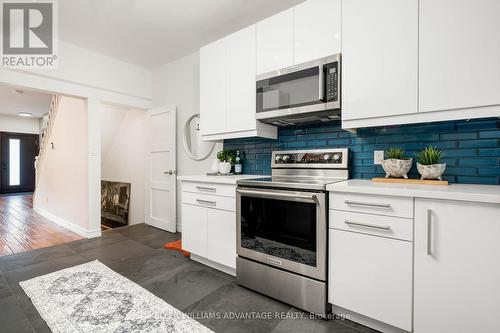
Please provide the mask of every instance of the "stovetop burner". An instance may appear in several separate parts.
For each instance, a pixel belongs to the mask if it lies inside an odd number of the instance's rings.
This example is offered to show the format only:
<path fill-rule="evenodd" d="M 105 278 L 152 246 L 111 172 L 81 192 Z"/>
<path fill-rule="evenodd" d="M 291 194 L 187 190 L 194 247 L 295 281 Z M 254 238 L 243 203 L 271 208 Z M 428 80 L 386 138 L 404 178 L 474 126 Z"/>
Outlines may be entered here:
<path fill-rule="evenodd" d="M 323 191 L 326 190 L 326 185 L 346 180 L 347 179 L 341 178 L 317 178 L 309 177 L 311 178 L 285 177 L 278 177 L 269 177 L 257 178 L 238 180 L 237 183 L 238 185 L 258 187 L 265 187 L 288 188 L 300 189 L 313 190 L 319 190 Z"/>

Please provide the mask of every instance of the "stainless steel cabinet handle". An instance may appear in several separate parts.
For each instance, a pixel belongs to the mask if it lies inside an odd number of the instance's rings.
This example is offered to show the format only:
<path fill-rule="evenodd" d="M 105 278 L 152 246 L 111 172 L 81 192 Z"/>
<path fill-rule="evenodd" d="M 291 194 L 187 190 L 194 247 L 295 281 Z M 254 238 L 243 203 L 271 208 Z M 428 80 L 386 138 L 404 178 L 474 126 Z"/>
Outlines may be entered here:
<path fill-rule="evenodd" d="M 198 199 L 195 200 L 200 204 L 204 204 L 207 205 L 216 206 L 216 202 L 214 201 L 210 201 Z"/>
<path fill-rule="evenodd" d="M 211 192 L 216 192 L 216 188 L 205 187 L 197 186 L 196 189 L 200 191 Z"/>
<path fill-rule="evenodd" d="M 376 203 L 360 202 L 355 201 L 345 200 L 345 204 L 350 205 L 365 206 L 372 207 L 385 208 L 389 208 L 392 206 L 389 204 L 380 204 Z"/>
<path fill-rule="evenodd" d="M 313 201 L 316 199 L 316 195 L 313 194 L 309 195 L 286 193 L 276 193 L 267 191 L 247 190 L 242 190 L 238 189 L 237 192 L 244 195 L 253 195 L 270 197 L 277 198 L 296 198 L 309 200 Z"/>
<path fill-rule="evenodd" d="M 346 220 L 345 219 L 344 223 L 350 225 L 362 227 L 378 229 L 383 230 L 390 230 L 391 228 L 390 226 L 384 225 L 378 225 L 366 223 L 357 222 Z"/>
<path fill-rule="evenodd" d="M 433 211 L 431 209 L 427 209 L 427 255 L 432 255 L 432 251 L 431 247 L 432 241 L 432 215 Z"/>

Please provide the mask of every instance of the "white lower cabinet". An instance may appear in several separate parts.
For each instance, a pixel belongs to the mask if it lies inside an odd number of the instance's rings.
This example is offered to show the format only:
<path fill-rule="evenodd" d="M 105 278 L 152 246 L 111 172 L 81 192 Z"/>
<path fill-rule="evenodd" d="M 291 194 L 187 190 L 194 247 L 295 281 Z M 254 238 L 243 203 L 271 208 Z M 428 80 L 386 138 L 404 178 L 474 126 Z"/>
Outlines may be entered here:
<path fill-rule="evenodd" d="M 207 219 L 206 208 L 187 204 L 182 204 L 181 215 L 182 213 L 182 245 L 184 249 L 190 252 L 203 257 L 207 257 Z"/>
<path fill-rule="evenodd" d="M 182 245 L 184 249 L 201 258 L 203 263 L 233 274 L 236 267 L 236 189 L 235 185 L 224 185 L 209 183 L 200 183 L 184 181 L 182 185 L 182 207 L 181 211 L 182 225 Z"/>
<path fill-rule="evenodd" d="M 233 268 L 236 268 L 236 220 L 235 213 L 221 210 L 211 209 L 207 209 L 207 257 L 208 259 Z"/>
<path fill-rule="evenodd" d="M 446 333 L 499 332 L 498 316 L 500 312 L 500 205 L 440 200 L 415 199 L 415 232 L 414 333 Z"/>
<path fill-rule="evenodd" d="M 409 331 L 412 327 L 412 242 L 341 230 L 330 229 L 329 298 L 330 303 L 396 327 Z"/>

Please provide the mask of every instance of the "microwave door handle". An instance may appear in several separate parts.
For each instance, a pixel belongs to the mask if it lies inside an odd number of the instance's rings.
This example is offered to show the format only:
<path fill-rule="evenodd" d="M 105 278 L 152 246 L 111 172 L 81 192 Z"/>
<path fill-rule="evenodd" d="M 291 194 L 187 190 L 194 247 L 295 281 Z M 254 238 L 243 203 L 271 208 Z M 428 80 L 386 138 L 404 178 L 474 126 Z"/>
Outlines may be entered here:
<path fill-rule="evenodd" d="M 326 71 L 324 70 L 324 66 L 318 66 L 319 74 L 319 83 L 318 96 L 318 100 L 323 101 L 325 101 L 325 95 L 324 97 L 325 89 L 325 81 Z"/>

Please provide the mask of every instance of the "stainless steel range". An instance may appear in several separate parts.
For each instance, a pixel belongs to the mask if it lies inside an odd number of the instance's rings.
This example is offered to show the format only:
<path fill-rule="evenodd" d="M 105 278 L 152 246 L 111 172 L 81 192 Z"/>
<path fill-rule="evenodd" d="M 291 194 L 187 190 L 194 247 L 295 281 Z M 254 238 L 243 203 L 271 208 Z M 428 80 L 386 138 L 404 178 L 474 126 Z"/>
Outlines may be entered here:
<path fill-rule="evenodd" d="M 327 149 L 323 150 L 304 150 L 272 152 L 272 177 L 238 180 L 237 185 L 237 283 L 310 312 L 322 315 L 330 312 L 327 300 L 327 275 L 328 195 L 325 185 L 348 179 L 348 149 Z"/>

